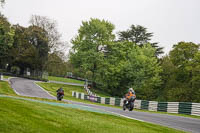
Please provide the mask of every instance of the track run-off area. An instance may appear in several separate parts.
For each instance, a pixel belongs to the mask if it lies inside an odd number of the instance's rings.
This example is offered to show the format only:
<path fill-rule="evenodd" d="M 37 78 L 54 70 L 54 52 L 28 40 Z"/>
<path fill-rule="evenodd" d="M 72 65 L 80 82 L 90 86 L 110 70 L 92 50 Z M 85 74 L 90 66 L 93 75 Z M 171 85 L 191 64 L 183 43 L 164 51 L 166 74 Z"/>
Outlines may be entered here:
<path fill-rule="evenodd" d="M 131 111 L 132 112 L 126 111 L 121 110 L 123 109 L 109 107 L 83 103 L 72 101 L 66 100 L 62 100 L 70 103 L 67 107 L 77 108 L 85 110 L 97 112 L 101 113 L 105 113 L 117 115 L 128 118 L 137 120 L 156 124 L 180 130 L 188 132 L 199 133 L 200 131 L 200 119 L 191 118 L 187 117 L 171 115 L 147 112 Z M 12 78 L 8 80 L 10 81 L 8 82 L 12 85 L 11 86 L 18 95 L 31 97 L 35 97 L 51 99 L 55 99 L 57 98 L 51 95 L 46 91 L 42 88 L 40 86 L 36 85 L 34 80 L 32 80 L 21 78 Z M 58 106 L 65 106 L 67 105 L 52 103 Z M 53 104 L 48 102 L 47 102 L 47 104 Z"/>

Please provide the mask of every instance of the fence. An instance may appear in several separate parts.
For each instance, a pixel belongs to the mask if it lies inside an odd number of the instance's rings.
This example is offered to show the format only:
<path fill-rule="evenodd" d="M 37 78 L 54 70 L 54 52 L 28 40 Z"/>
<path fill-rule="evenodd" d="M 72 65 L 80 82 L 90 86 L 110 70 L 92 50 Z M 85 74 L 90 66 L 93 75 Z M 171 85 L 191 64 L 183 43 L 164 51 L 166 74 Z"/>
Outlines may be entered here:
<path fill-rule="evenodd" d="M 193 115 L 200 116 L 200 103 L 181 102 L 161 102 L 153 101 L 139 100 L 135 100 L 134 107 L 135 109 L 139 109 L 152 111 L 156 111 L 172 113 L 181 114 Z M 123 106 L 123 98 L 119 98 L 107 97 L 108 98 L 102 97 L 98 97 L 87 95 L 86 94 L 72 91 L 72 96 L 77 98 L 85 100 L 89 100 L 97 103 L 106 104 L 117 106 Z"/>

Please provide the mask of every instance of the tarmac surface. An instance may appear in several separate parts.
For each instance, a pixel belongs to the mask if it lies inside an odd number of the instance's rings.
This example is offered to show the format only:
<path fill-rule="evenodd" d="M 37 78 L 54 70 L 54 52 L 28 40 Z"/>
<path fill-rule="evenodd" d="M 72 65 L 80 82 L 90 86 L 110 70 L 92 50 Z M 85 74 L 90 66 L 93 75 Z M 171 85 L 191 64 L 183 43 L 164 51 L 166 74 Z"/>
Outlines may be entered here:
<path fill-rule="evenodd" d="M 141 121 L 146 122 L 152 123 L 168 127 L 173 128 L 187 132 L 198 133 L 200 133 L 200 119 L 191 118 L 187 117 L 170 115 L 166 114 L 162 114 L 146 112 L 132 111 L 131 112 L 127 111 L 123 111 L 122 109 L 109 107 L 101 106 L 92 104 L 88 104 L 72 101 L 66 100 L 62 100 L 73 104 L 88 107 L 96 109 L 99 109 L 110 113 L 124 117 Z M 19 95 L 33 97 L 37 97 L 51 99 L 56 99 L 55 97 L 51 95 L 46 91 L 42 88 L 37 85 L 36 85 L 34 80 L 32 80 L 21 78 L 12 78 L 9 80 L 11 85 L 15 92 Z"/>

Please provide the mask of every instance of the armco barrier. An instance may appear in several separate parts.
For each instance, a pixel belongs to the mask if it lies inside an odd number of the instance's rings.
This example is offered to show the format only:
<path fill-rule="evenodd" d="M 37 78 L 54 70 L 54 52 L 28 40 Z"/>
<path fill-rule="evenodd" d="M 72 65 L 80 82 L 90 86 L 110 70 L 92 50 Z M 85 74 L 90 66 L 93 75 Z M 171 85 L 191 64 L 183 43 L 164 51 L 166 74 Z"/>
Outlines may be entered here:
<path fill-rule="evenodd" d="M 181 102 L 161 102 L 153 101 L 139 100 L 135 100 L 134 107 L 136 109 L 140 109 L 152 111 L 158 111 L 171 113 L 184 114 L 200 116 L 200 103 Z M 103 104 L 107 104 L 117 106 L 123 106 L 123 102 L 125 100 L 122 98 L 115 98 L 111 97 L 107 98 L 103 97 L 98 97 L 87 95 L 86 94 L 72 91 L 72 96 L 81 99 L 88 100 L 99 103 Z"/>

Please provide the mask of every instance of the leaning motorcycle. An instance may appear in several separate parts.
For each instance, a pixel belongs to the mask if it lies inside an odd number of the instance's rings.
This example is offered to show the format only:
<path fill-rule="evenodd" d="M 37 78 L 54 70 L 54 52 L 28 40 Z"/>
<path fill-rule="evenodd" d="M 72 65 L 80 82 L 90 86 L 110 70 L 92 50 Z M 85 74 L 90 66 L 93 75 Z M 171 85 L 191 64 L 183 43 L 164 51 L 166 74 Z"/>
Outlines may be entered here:
<path fill-rule="evenodd" d="M 134 107 L 134 104 L 135 98 L 131 98 L 130 100 L 125 99 L 123 105 L 123 110 L 125 111 L 127 109 L 130 111 L 132 111 Z"/>
<path fill-rule="evenodd" d="M 61 101 L 62 100 L 64 96 L 64 92 L 58 92 L 57 95 L 57 100 Z"/>

